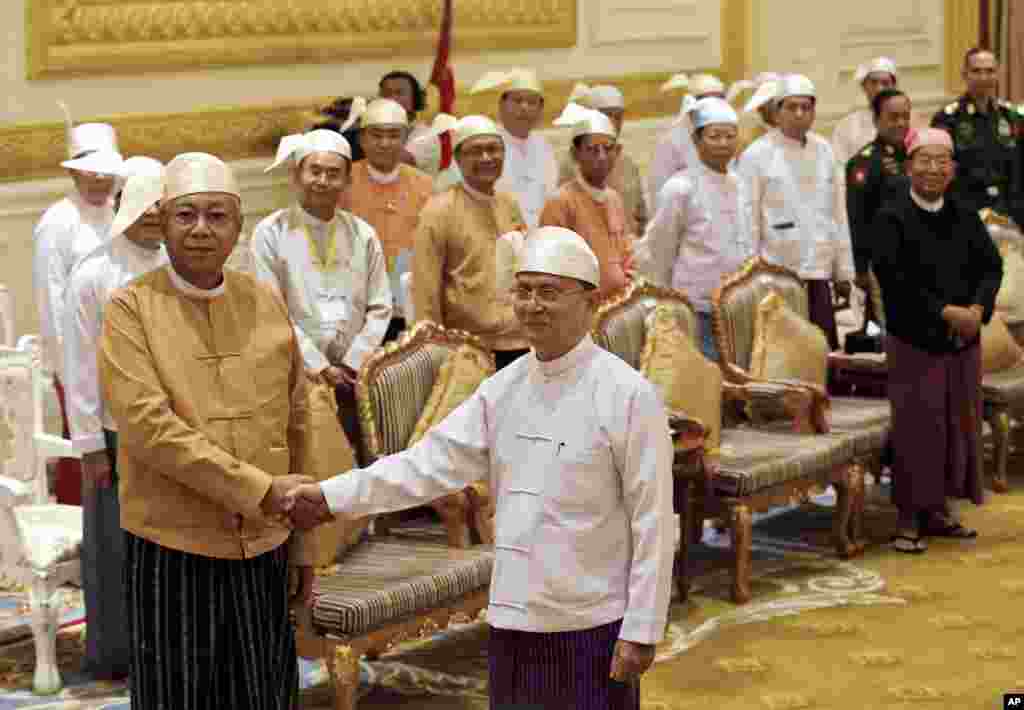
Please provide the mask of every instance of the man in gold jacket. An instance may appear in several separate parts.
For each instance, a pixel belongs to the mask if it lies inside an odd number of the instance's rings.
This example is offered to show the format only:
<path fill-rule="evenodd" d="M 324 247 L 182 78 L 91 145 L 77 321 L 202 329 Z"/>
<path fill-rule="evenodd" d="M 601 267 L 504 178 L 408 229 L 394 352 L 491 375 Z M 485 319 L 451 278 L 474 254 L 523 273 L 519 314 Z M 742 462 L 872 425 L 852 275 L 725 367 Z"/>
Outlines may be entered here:
<path fill-rule="evenodd" d="M 160 215 L 170 264 L 135 280 L 114 293 L 107 307 L 99 358 L 105 398 L 119 429 L 121 524 L 125 532 L 127 624 L 131 640 L 132 710 L 198 709 L 285 710 L 296 706 L 298 676 L 294 635 L 289 616 L 289 602 L 310 600 L 313 575 L 307 544 L 287 525 L 285 494 L 306 477 L 291 475 L 305 448 L 306 378 L 302 359 L 285 307 L 277 297 L 249 275 L 222 269 L 241 231 L 240 195 L 230 168 L 214 156 L 189 152 L 168 164 Z M 289 597 L 289 568 L 297 569 L 293 595 Z"/>

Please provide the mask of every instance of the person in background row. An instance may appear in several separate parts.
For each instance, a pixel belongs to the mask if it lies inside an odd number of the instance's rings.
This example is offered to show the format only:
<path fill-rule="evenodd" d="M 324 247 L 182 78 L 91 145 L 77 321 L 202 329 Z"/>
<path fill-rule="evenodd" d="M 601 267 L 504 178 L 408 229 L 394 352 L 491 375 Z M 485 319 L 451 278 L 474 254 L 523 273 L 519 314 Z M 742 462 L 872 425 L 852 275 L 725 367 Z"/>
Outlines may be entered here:
<path fill-rule="evenodd" d="M 885 298 L 887 332 L 888 394 L 892 408 L 892 497 L 899 510 L 898 530 L 891 543 L 900 552 L 921 553 L 926 549 L 926 535 L 970 539 L 978 534 L 959 523 L 949 502 L 966 497 L 979 506 L 984 500 L 980 424 L 982 409 L 980 328 L 990 320 L 1002 276 L 1002 259 L 976 211 L 950 198 L 949 187 L 954 175 L 953 143 L 948 133 L 930 127 L 910 134 L 906 164 L 911 184 L 902 197 L 888 201 L 874 221 L 873 261 Z"/>
<path fill-rule="evenodd" d="M 309 377 L 324 380 L 335 388 L 340 418 L 348 439 L 356 447 L 361 440 L 355 395 L 356 374 L 365 359 L 382 343 L 392 315 L 392 297 L 383 250 L 372 226 L 337 206 L 349 179 L 351 150 L 345 138 L 327 130 L 284 137 L 269 171 L 286 162 L 290 165 L 296 200 L 291 207 L 274 212 L 255 226 L 250 246 L 258 277 L 280 293 L 291 317 Z"/>
<path fill-rule="evenodd" d="M 116 204 L 117 209 L 109 241 L 86 256 L 72 272 L 67 294 L 64 330 L 65 362 L 76 364 L 67 370 L 65 383 L 70 434 L 76 453 L 81 455 L 83 478 L 83 503 L 82 581 L 88 628 L 83 669 L 98 679 L 118 679 L 128 676 L 130 664 L 130 644 L 124 622 L 124 536 L 121 528 L 116 459 L 117 445 L 117 426 L 101 396 L 97 357 L 105 305 L 114 291 L 139 276 L 167 265 L 160 222 L 159 202 L 163 191 L 163 164 L 151 158 L 140 156 L 126 160 L 119 171 Z"/>
<path fill-rule="evenodd" d="M 663 186 L 673 175 L 696 163 L 698 159 L 692 137 L 693 131 L 690 113 L 697 100 L 708 97 L 724 98 L 727 89 L 719 78 L 709 74 L 700 74 L 690 77 L 683 74 L 678 74 L 669 79 L 661 88 L 663 92 L 681 88 L 686 88 L 688 92 L 683 98 L 678 117 L 671 127 L 658 139 L 648 170 L 648 203 L 653 211 L 658 210 L 657 199 Z"/>
<path fill-rule="evenodd" d="M 781 75 L 773 72 L 762 72 L 752 80 L 741 80 L 730 86 L 725 99 L 731 103 L 744 90 L 753 88 L 754 92 L 743 107 L 742 114 L 746 115 L 756 110 L 758 117 L 756 124 L 741 118 L 739 130 L 739 138 L 736 155 L 741 155 L 747 147 L 776 126 L 776 104 L 774 100 Z"/>
<path fill-rule="evenodd" d="M 866 98 L 868 106 L 850 113 L 837 123 L 832 134 L 832 147 L 837 162 L 844 167 L 852 157 L 875 139 L 877 135 L 876 116 L 872 108 L 873 100 L 880 91 L 895 88 L 898 82 L 896 63 L 886 57 L 879 57 L 859 66 L 854 74 L 854 81 L 859 84 Z"/>
<path fill-rule="evenodd" d="M 620 141 L 626 111 L 623 93 L 617 87 L 609 85 L 588 86 L 581 83 L 575 86 L 569 98 L 569 102 L 575 102 L 587 108 L 598 110 L 610 119 L 617 132 L 616 155 L 611 172 L 608 177 L 608 185 L 618 193 L 623 201 L 627 223 L 626 230 L 628 234 L 637 235 L 643 234 L 648 219 L 643 185 L 638 167 Z M 563 185 L 575 179 L 578 173 L 571 150 L 559 163 L 559 186 Z"/>
<path fill-rule="evenodd" d="M 842 180 L 829 143 L 811 130 L 816 114 L 816 92 L 812 82 L 803 75 L 788 75 L 779 83 L 776 101 L 779 130 L 770 132 L 753 143 L 741 156 L 737 168 L 741 177 L 750 183 L 753 205 L 753 232 L 761 254 L 768 260 L 796 272 L 807 287 L 810 320 L 822 328 L 833 351 L 839 347 L 830 281 L 840 296 L 849 297 L 851 288 L 850 282 L 855 273 L 843 194 Z"/>
<path fill-rule="evenodd" d="M 369 103 L 360 119 L 360 141 L 366 160 L 353 164 L 347 188 L 341 194 L 340 207 L 365 220 L 375 231 L 384 253 L 388 273 L 392 275 L 391 288 L 395 309 L 384 340 L 393 340 L 406 326 L 405 314 L 400 310 L 398 284 L 395 274 L 397 256 L 404 251 L 410 251 L 421 211 L 432 193 L 433 187 L 431 178 L 416 168 L 401 163 L 400 159 L 408 128 L 407 114 L 401 105 L 389 99 L 378 99 Z"/>
<path fill-rule="evenodd" d="M 501 91 L 498 109 L 501 135 L 505 148 L 505 156 L 501 179 L 496 186 L 498 190 L 514 195 L 517 199 L 526 227 L 531 228 L 538 226 L 541 212 L 546 201 L 558 188 L 558 165 L 552 148 L 546 139 L 534 131 L 542 118 L 544 105 L 543 87 L 534 71 L 527 69 L 514 69 L 506 72 L 491 72 L 482 77 L 471 89 L 471 93 L 495 90 Z"/>
<path fill-rule="evenodd" d="M 617 156 L 617 131 L 610 119 L 601 112 L 570 103 L 554 124 L 572 127 L 571 153 L 578 170 L 578 177 L 560 188 L 546 203 L 540 217 L 540 225 L 562 227 L 578 233 L 597 256 L 601 272 L 598 294 L 603 299 L 625 288 L 629 282 L 628 272 L 632 269 L 632 243 L 635 235 L 626 231 L 626 216 L 621 196 L 607 184 Z"/>
<path fill-rule="evenodd" d="M 711 324 L 711 295 L 724 276 L 737 270 L 747 258 L 757 253 L 749 185 L 739 178 L 731 166 L 738 144 L 738 115 L 725 100 L 710 97 L 699 100 L 691 113 L 699 162 L 672 177 L 664 186 L 658 200 L 658 207 L 644 237 L 635 245 L 637 269 L 658 285 L 677 288 L 689 296 L 698 315 L 703 355 L 716 362 L 720 359 Z"/>
<path fill-rule="evenodd" d="M 298 470 L 309 442 L 306 429 L 307 377 L 295 333 L 281 299 L 249 274 L 222 268 L 242 232 L 241 196 L 230 168 L 216 157 L 200 153 L 180 154 L 166 166 L 160 218 L 170 264 L 141 276 L 113 293 L 105 309 L 99 359 L 103 398 L 117 426 L 122 527 L 125 531 L 125 623 L 131 644 L 130 702 L 133 710 L 203 710 L 292 710 L 298 701 L 298 664 L 289 604 L 311 604 L 313 583 L 312 550 L 302 533 L 294 532 L 284 517 L 288 492 L 312 478 L 288 473 Z"/>
<path fill-rule="evenodd" d="M 441 156 L 441 147 L 436 135 L 431 134 L 430 126 L 417 118 L 426 108 L 426 92 L 416 77 L 407 71 L 395 70 L 384 75 L 378 83 L 378 98 L 394 100 L 405 109 L 409 128 L 400 156 L 403 163 L 419 169 L 431 177 L 436 176 L 440 170 Z"/>
<path fill-rule="evenodd" d="M 334 513 L 353 517 L 404 509 L 487 478 L 495 495 L 495 559 L 487 613 L 490 707 L 494 710 L 526 708 L 632 710 L 640 708 L 640 680 L 655 658 L 655 646 L 664 636 L 670 598 L 673 560 L 672 447 L 665 407 L 649 382 L 639 372 L 595 344 L 589 332 L 597 300 L 598 260 L 579 235 L 559 227 L 542 227 L 529 234 L 515 278 L 515 308 L 533 351 L 483 382 L 470 398 L 408 450 L 378 460 L 372 466 L 295 490 L 292 517 L 300 527 L 312 525 Z"/>
<path fill-rule="evenodd" d="M 63 436 L 69 436 L 64 386 L 65 372 L 63 326 L 68 284 L 73 269 L 82 258 L 107 241 L 114 215 L 113 202 L 115 179 L 124 159 L 118 151 L 116 132 L 112 126 L 102 123 L 87 123 L 74 126 L 66 107 L 60 104 L 65 113 L 69 159 L 61 163 L 73 181 L 73 188 L 66 196 L 46 210 L 33 231 L 33 285 L 38 311 L 44 368 L 52 373 L 62 416 Z M 81 505 L 82 480 L 80 462 L 74 459 L 60 459 L 56 471 L 56 492 L 58 503 Z M 78 363 L 68 363 L 70 368 Z"/>
<path fill-rule="evenodd" d="M 327 106 L 321 108 L 311 116 L 311 120 L 306 132 L 311 132 L 315 130 L 329 130 L 342 134 L 352 149 L 352 163 L 358 162 L 364 159 L 359 139 L 359 123 L 350 117 L 353 111 L 354 97 L 343 97 L 337 99 Z M 364 100 L 360 98 L 360 103 Z"/>
<path fill-rule="evenodd" d="M 999 64 L 994 54 L 988 50 L 975 48 L 966 52 L 962 73 L 966 86 L 966 93 L 935 114 L 931 126 L 945 130 L 952 136 L 957 169 L 951 189 L 951 195 L 976 211 L 987 207 L 1012 218 L 1019 224 L 1024 224 L 1024 105 L 1015 106 L 997 98 Z"/>

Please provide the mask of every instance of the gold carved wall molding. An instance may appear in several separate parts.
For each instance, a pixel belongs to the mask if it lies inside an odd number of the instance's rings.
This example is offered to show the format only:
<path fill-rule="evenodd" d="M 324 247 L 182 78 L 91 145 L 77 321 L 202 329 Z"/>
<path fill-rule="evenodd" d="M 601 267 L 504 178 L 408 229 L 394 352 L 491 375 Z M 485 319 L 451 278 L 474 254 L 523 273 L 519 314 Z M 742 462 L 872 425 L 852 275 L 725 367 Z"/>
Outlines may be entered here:
<path fill-rule="evenodd" d="M 26 0 L 27 71 L 29 80 L 62 76 L 193 69 L 213 66 L 340 62 L 355 58 L 430 55 L 434 49 L 442 4 L 439 0 L 221 0 Z M 576 0 L 466 0 L 454 3 L 455 51 L 571 47 L 576 43 Z"/>
<path fill-rule="evenodd" d="M 976 0 L 945 0 L 944 9 L 944 29 L 945 35 L 944 60 L 946 89 L 952 95 L 959 95 L 963 89 L 961 74 L 963 59 L 966 51 L 978 44 L 980 31 L 980 3 Z"/>

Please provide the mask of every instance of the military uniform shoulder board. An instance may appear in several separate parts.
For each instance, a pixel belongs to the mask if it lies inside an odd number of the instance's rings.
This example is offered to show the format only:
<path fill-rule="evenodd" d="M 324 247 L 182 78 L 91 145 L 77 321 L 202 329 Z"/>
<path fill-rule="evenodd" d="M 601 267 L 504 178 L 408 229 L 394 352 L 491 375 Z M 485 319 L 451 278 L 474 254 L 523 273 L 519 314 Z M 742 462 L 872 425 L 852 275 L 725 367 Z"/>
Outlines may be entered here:
<path fill-rule="evenodd" d="M 860 152 L 863 157 L 870 157 L 873 153 L 873 146 L 869 145 Z"/>
<path fill-rule="evenodd" d="M 957 110 L 959 106 L 959 102 L 952 102 L 945 107 L 944 112 L 948 115 L 953 115 Z"/>

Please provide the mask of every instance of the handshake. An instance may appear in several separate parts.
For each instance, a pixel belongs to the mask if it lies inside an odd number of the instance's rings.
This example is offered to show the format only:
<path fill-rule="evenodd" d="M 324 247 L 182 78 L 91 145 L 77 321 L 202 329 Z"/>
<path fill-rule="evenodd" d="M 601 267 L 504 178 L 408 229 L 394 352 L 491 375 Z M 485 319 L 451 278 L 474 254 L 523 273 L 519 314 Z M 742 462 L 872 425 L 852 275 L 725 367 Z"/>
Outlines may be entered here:
<path fill-rule="evenodd" d="M 301 530 L 311 529 L 334 518 L 328 507 L 321 488 L 312 478 L 303 475 L 291 474 L 273 478 L 270 486 L 261 503 L 261 510 L 267 516 L 281 520 L 287 520 L 291 527 Z"/>

